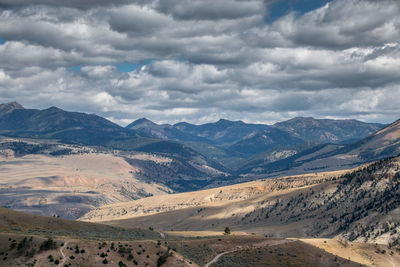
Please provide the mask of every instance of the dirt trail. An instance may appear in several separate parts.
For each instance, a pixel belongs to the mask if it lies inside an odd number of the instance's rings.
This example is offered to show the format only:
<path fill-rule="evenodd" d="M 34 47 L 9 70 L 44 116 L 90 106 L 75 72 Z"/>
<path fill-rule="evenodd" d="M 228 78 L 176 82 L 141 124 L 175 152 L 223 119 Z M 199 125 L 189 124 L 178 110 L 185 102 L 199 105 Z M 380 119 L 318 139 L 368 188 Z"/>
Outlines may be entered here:
<path fill-rule="evenodd" d="M 165 239 L 165 234 L 161 232 L 157 232 L 160 234 L 161 238 Z"/>
<path fill-rule="evenodd" d="M 209 262 L 207 264 L 206 263 L 204 267 L 210 267 L 210 266 L 218 261 L 220 257 L 224 256 L 223 255 L 238 251 L 240 250 L 252 248 L 259 248 L 267 246 L 269 247 L 278 245 L 291 242 L 295 241 L 293 240 L 267 240 L 269 241 L 265 241 L 257 243 L 251 244 L 253 245 L 238 246 L 233 250 L 224 252 L 217 255 Z"/>
<path fill-rule="evenodd" d="M 237 251 L 238 250 L 231 250 L 233 251 L 229 251 L 218 254 L 215 258 L 204 266 L 204 267 L 208 267 L 213 264 L 217 262 L 221 256 L 222 256 L 229 253 Z"/>
<path fill-rule="evenodd" d="M 61 266 L 65 266 L 64 265 L 67 259 L 64 253 L 64 249 L 65 249 L 69 241 L 66 241 L 62 247 L 60 247 L 59 251 L 62 256 L 62 260 L 59 265 Z"/>

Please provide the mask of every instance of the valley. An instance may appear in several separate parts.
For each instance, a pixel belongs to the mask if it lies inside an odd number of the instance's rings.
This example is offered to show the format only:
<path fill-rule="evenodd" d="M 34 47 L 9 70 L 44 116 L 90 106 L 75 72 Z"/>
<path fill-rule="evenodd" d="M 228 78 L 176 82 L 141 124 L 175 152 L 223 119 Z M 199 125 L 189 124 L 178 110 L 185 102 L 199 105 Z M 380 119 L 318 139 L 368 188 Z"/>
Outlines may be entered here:
<path fill-rule="evenodd" d="M 400 267 L 400 0 L 289 0 L 113 0 L 0 0 L 0 267 L 349 267 Z"/>
<path fill-rule="evenodd" d="M 399 176 L 400 158 L 393 158 L 384 160 L 347 171 L 281 178 L 247 183 L 197 192 L 148 198 L 130 202 L 104 206 L 93 210 L 80 219 L 84 220 L 100 222 L 116 226 L 128 227 L 132 225 L 139 226 L 151 225 L 157 229 L 173 231 L 222 231 L 227 225 L 233 230 L 270 237 L 281 238 L 335 237 L 352 241 L 383 244 L 393 246 L 399 246 L 400 218 L 399 208 L 400 184 Z"/>
<path fill-rule="evenodd" d="M 390 125 L 368 124 L 352 120 L 339 121 L 298 118 L 273 125 L 249 124 L 224 120 L 201 125 L 185 123 L 158 125 L 146 119 L 140 119 L 124 128 L 94 115 L 67 112 L 57 108 L 38 110 L 25 109 L 17 103 L 0 104 L 0 206 L 0 253 L 5 264 L 53 266 L 57 260 L 58 264 L 89 266 L 117 265 L 179 266 L 264 266 L 267 261 L 273 266 L 281 264 L 301 266 L 389 266 L 400 262 L 400 175 L 400 128 L 399 120 Z M 58 245 L 45 250 L 39 248 L 50 236 Z M 18 126 L 14 122 L 17 117 L 23 118 Z"/>

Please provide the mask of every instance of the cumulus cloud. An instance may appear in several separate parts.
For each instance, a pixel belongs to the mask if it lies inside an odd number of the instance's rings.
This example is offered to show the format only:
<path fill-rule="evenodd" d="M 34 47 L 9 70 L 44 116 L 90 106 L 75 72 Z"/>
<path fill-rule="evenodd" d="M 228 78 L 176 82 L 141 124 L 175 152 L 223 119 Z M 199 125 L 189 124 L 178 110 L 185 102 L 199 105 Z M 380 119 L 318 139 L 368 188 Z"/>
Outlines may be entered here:
<path fill-rule="evenodd" d="M 270 123 L 296 116 L 310 116 L 332 118 L 356 118 L 364 120 L 386 122 L 397 119 L 400 109 L 400 17 L 400 5 L 395 1 L 335 0 L 307 13 L 292 11 L 272 22 L 266 22 L 270 1 L 255 0 L 185 1 L 168 0 L 136 1 L 104 1 L 0 0 L 0 37 L 6 41 L 0 45 L 0 102 L 16 100 L 29 107 L 41 108 L 55 105 L 65 109 L 97 113 L 124 124 L 139 117 L 147 117 L 158 122 L 177 122 L 183 120 L 198 123 L 213 121 L 219 118 Z M 133 66 L 129 71 L 120 69 L 121 63 Z"/>

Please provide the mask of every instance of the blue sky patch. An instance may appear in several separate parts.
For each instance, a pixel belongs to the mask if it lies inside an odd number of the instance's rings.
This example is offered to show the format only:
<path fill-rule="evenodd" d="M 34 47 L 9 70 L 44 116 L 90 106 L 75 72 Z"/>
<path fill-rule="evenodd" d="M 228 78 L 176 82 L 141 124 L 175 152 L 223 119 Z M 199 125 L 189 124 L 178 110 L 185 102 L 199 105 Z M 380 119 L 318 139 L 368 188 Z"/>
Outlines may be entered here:
<path fill-rule="evenodd" d="M 150 59 L 146 59 L 148 60 L 145 60 L 139 64 L 138 63 L 134 63 L 124 62 L 120 64 L 117 64 L 115 65 L 120 72 L 130 72 L 137 69 L 141 68 L 142 66 L 152 64 L 150 63 L 154 60 Z"/>
<path fill-rule="evenodd" d="M 70 67 L 71 71 L 72 71 L 76 72 L 81 71 L 82 66 L 78 65 L 79 66 L 74 66 Z"/>
<path fill-rule="evenodd" d="M 294 11 L 300 14 L 304 14 L 312 10 L 316 9 L 325 5 L 327 3 L 332 1 L 330 0 L 278 0 L 268 5 L 268 13 L 265 18 L 266 23 L 270 23 L 283 16 L 293 11 Z"/>

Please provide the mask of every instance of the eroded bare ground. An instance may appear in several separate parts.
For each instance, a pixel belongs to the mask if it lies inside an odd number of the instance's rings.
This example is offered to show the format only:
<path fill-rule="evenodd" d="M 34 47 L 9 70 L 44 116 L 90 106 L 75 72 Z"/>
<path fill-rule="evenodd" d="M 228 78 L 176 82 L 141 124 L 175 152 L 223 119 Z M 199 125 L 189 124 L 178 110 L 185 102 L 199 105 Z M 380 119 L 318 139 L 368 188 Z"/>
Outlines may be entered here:
<path fill-rule="evenodd" d="M 325 251 L 335 255 L 339 255 L 344 258 L 364 265 L 371 266 L 387 266 L 392 267 L 399 266 L 400 262 L 400 256 L 399 252 L 394 249 L 384 245 L 378 244 L 365 243 L 355 242 L 349 242 L 342 239 L 337 240 L 335 239 L 301 239 L 301 241 L 319 248 Z"/>
<path fill-rule="evenodd" d="M 188 208 L 196 208 L 200 213 L 205 210 L 205 207 L 222 207 L 231 203 L 235 205 L 241 201 L 252 201 L 260 197 L 269 197 L 274 198 L 278 196 L 285 195 L 297 190 L 307 188 L 325 181 L 329 181 L 333 178 L 349 171 L 340 171 L 293 176 L 275 179 L 261 180 L 211 189 L 185 193 L 165 195 L 145 198 L 134 201 L 105 205 L 95 209 L 88 213 L 80 219 L 85 221 L 100 222 L 133 218 Z M 236 211 L 231 209 L 226 210 L 226 214 L 216 215 L 222 219 L 233 214 L 239 215 L 253 209 L 253 207 L 249 207 L 245 209 L 239 208 Z"/>
<path fill-rule="evenodd" d="M 77 154 L 54 156 L 42 154 L 16 155 L 12 150 L 3 150 L 0 156 L 0 205 L 18 210 L 36 214 L 60 216 L 66 218 L 76 219 L 95 207 L 107 204 L 127 201 L 147 196 L 167 194 L 172 191 L 164 185 L 143 182 L 137 178 L 138 169 L 129 164 L 118 152 L 113 153 L 109 151 L 103 153 L 86 147 L 87 151 L 76 151 Z M 81 147 L 71 147 L 77 149 L 84 149 Z M 154 156 L 151 160 L 158 161 Z"/>
<path fill-rule="evenodd" d="M 208 190 L 182 194 L 149 198 L 127 203 L 106 206 L 90 212 L 81 219 L 92 221 L 102 221 L 106 224 L 129 227 L 133 225 L 143 227 L 151 226 L 156 229 L 180 231 L 222 231 L 227 225 L 234 231 L 253 233 L 263 236 L 281 238 L 314 238 L 318 237 L 343 238 L 351 241 L 374 243 L 392 246 L 396 249 L 400 249 L 400 211 L 398 207 L 398 196 L 400 192 L 400 157 L 376 162 L 339 176 L 340 173 L 322 173 L 311 176 L 300 176 L 269 180 L 264 180 Z"/>

